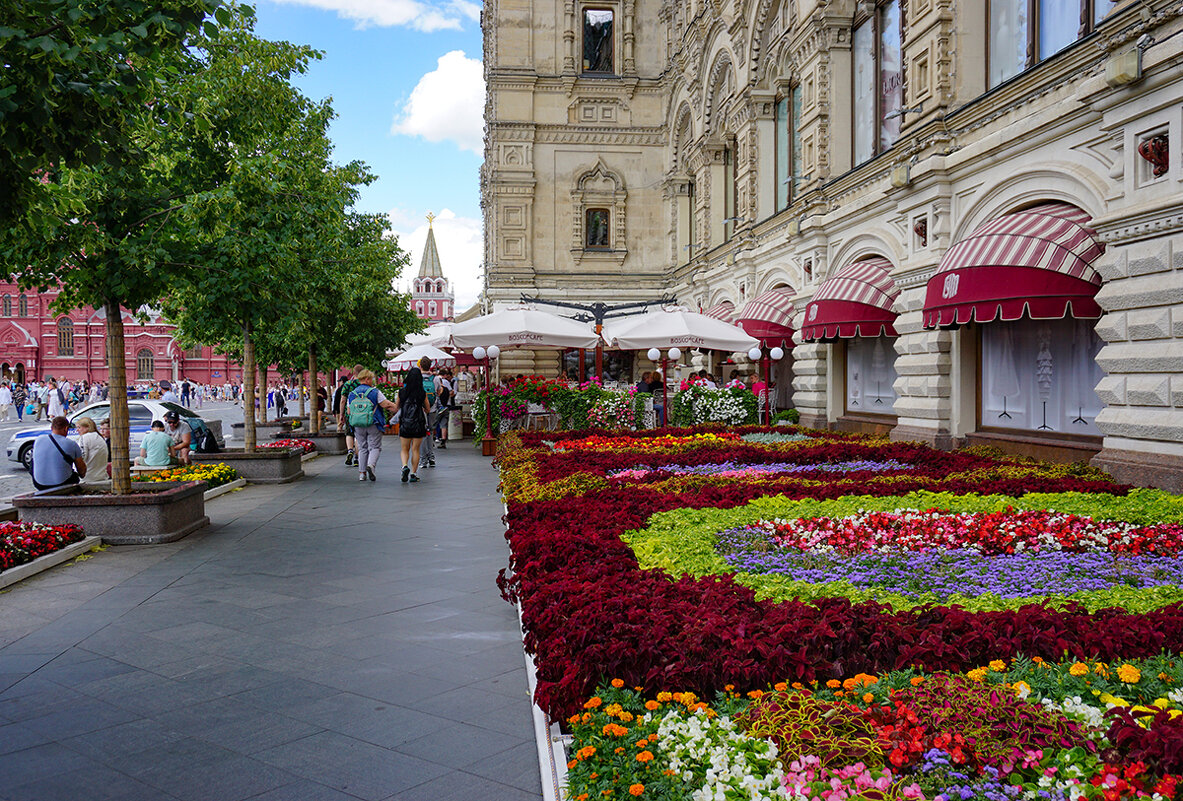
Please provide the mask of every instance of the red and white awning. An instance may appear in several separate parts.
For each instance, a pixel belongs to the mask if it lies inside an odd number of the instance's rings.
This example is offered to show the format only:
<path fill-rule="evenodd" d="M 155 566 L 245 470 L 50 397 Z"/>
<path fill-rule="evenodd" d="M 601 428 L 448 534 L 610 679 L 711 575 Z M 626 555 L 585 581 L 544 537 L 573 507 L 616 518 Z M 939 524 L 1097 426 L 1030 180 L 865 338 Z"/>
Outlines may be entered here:
<path fill-rule="evenodd" d="M 796 290 L 786 287 L 769 290 L 759 295 L 746 303 L 737 316 L 737 322 L 749 335 L 762 341 L 766 346 L 781 345 L 785 347 L 792 347 L 791 338 L 793 334 L 792 319 L 795 312 L 792 300 Z"/>
<path fill-rule="evenodd" d="M 900 291 L 889 274 L 894 266 L 885 258 L 871 258 L 852 263 L 821 283 L 813 298 L 806 306 L 802 337 L 806 341 L 822 339 L 887 336 L 897 336 L 894 326 L 896 314 L 891 308 Z"/>
<path fill-rule="evenodd" d="M 1090 218 L 1081 210 L 1063 203 L 1050 203 L 993 219 L 948 249 L 937 270 L 927 285 L 923 325 L 927 328 L 997 320 L 1012 321 L 1026 316 L 1035 319 L 1058 319 L 1069 315 L 1084 319 L 1097 319 L 1102 312 L 1094 297 L 1102 281 L 1092 264 L 1105 248 L 1087 226 Z"/>
<path fill-rule="evenodd" d="M 725 300 L 701 313 L 707 316 L 728 323 L 734 323 L 735 309 L 734 304 L 729 301 Z"/>

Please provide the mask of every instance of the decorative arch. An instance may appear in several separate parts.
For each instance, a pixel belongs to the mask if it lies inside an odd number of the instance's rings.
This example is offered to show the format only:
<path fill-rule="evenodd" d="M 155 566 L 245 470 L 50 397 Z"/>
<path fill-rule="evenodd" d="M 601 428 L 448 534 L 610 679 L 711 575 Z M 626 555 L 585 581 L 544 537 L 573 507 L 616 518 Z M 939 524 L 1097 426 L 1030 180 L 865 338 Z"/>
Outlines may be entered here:
<path fill-rule="evenodd" d="M 1094 217 L 1100 216 L 1105 209 L 1104 196 L 1105 182 L 1097 174 L 1067 162 L 1055 162 L 1044 166 L 1023 171 L 982 188 L 973 202 L 957 214 L 950 227 L 950 243 L 954 243 L 970 234 L 981 225 L 993 219 L 1043 202 L 1056 201 L 1077 207 Z M 932 227 L 939 230 L 939 224 Z"/>
<path fill-rule="evenodd" d="M 794 287 L 799 283 L 800 276 L 795 276 L 788 266 L 779 265 L 762 273 L 758 279 L 755 292 L 751 293 L 751 297 L 776 288 L 788 288 L 797 291 Z"/>
<path fill-rule="evenodd" d="M 898 267 L 906 252 L 906 247 L 887 228 L 877 228 L 872 230 L 861 232 L 845 242 L 833 253 L 826 270 L 826 274 L 814 276 L 820 281 L 832 276 L 853 262 L 873 257 L 882 257 Z"/>
<path fill-rule="evenodd" d="M 687 149 L 695 139 L 693 113 L 688 101 L 684 99 L 677 107 L 672 128 L 673 134 L 671 140 L 671 166 L 675 169 L 688 170 L 689 166 L 688 162 Z"/>
<path fill-rule="evenodd" d="M 719 132 L 720 122 L 717 118 L 722 106 L 736 90 L 736 79 L 731 52 L 722 46 L 715 55 L 705 84 L 706 92 L 704 99 L 703 117 L 705 130 Z M 722 125 L 727 122 L 724 118 Z"/>
<path fill-rule="evenodd" d="M 571 191 L 572 225 L 571 251 L 577 265 L 585 258 L 608 259 L 621 265 L 627 255 L 627 220 L 626 216 L 627 194 L 624 181 L 620 174 L 610 169 L 601 158 L 595 164 L 578 174 Z M 589 218 L 597 225 L 606 225 L 608 229 L 594 232 L 589 228 Z M 589 245 L 589 235 L 595 233 L 595 245 Z M 596 212 L 589 216 L 589 211 Z"/>
<path fill-rule="evenodd" d="M 767 88 L 768 80 L 776 77 L 774 66 L 779 66 L 782 75 L 785 65 L 781 61 L 788 53 L 788 43 L 784 34 L 793 30 L 796 19 L 796 0 L 756 0 L 751 3 L 748 14 L 750 34 L 747 63 L 754 81 Z M 772 46 L 780 42 L 776 57 L 769 58 Z"/>
<path fill-rule="evenodd" d="M 137 381 L 150 381 L 154 379 L 155 375 L 155 357 L 153 351 L 149 348 L 141 348 L 137 353 L 136 361 L 137 377 Z"/>

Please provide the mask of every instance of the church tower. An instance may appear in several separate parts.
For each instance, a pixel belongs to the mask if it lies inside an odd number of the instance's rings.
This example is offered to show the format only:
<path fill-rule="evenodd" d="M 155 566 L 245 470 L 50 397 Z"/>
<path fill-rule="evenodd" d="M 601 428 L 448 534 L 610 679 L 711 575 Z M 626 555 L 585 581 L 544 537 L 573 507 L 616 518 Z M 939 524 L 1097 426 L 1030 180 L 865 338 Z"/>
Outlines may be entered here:
<path fill-rule="evenodd" d="M 432 225 L 435 216 L 430 213 L 426 216 L 430 224 L 418 275 L 413 282 L 411 306 L 416 315 L 430 324 L 454 320 L 455 315 L 454 304 L 454 295 L 447 280 L 443 274 Z"/>

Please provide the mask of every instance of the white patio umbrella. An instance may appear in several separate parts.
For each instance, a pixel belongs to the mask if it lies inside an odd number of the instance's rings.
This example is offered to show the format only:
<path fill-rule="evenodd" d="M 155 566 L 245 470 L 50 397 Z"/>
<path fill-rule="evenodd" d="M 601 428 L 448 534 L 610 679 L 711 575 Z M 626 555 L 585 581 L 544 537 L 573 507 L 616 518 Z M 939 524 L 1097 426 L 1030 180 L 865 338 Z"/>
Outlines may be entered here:
<path fill-rule="evenodd" d="M 457 363 L 454 356 L 432 345 L 426 344 L 413 346 L 402 352 L 389 357 L 386 363 L 387 369 L 394 371 L 408 369 L 415 366 L 425 356 L 432 360 L 434 366 L 453 366 Z"/>
<path fill-rule="evenodd" d="M 454 324 L 451 333 L 451 345 L 464 350 L 495 345 L 500 348 L 517 347 L 548 349 L 553 348 L 595 348 L 599 339 L 589 325 L 527 307 L 514 307 L 505 309 L 480 317 Z"/>
<path fill-rule="evenodd" d="M 410 346 L 422 345 L 426 344 L 439 348 L 445 347 L 448 343 L 454 323 L 448 322 L 442 322 L 431 325 L 422 333 L 408 335 L 406 344 Z"/>
<path fill-rule="evenodd" d="M 673 348 L 697 348 L 730 352 L 745 351 L 759 346 L 759 341 L 745 333 L 742 328 L 703 314 L 680 308 L 672 308 L 606 321 L 603 328 L 603 337 L 608 344 L 626 350 L 666 349 Z"/>

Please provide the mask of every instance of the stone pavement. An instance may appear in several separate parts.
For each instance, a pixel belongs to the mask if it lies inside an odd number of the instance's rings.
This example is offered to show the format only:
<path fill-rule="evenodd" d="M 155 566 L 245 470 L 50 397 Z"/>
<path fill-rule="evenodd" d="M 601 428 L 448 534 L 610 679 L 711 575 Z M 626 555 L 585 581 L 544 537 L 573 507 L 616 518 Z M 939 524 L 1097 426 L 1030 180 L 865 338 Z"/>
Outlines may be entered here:
<path fill-rule="evenodd" d="M 494 577 L 506 561 L 496 472 L 467 442 L 439 453 L 439 468 L 421 471 L 423 482 L 405 486 L 398 481 L 397 439 L 387 437 L 376 483 L 360 483 L 339 457 L 322 457 L 306 465 L 309 477 L 288 486 L 251 487 L 209 502 L 212 526 L 176 544 L 145 547 L 112 547 L 81 562 L 53 569 L 0 593 L 0 799 L 28 801 L 135 799 L 322 801 L 341 799 L 472 799 L 512 801 L 542 797 L 517 614 L 497 593 Z"/>

